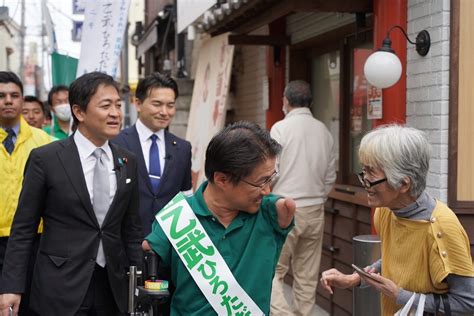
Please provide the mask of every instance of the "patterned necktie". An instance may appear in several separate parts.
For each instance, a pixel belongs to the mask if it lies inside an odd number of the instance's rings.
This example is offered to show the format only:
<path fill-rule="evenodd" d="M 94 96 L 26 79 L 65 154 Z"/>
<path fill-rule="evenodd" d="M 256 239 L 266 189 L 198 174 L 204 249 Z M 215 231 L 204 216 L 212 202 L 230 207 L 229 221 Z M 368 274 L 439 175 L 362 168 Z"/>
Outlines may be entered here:
<path fill-rule="evenodd" d="M 13 141 L 13 136 L 15 136 L 15 133 L 13 129 L 9 128 L 4 131 L 6 131 L 8 135 L 7 136 L 3 142 L 3 144 L 8 153 L 11 155 L 14 149 L 15 145 Z"/>
<path fill-rule="evenodd" d="M 149 176 L 152 187 L 155 194 L 157 193 L 161 178 L 161 170 L 159 154 L 159 149 L 156 141 L 157 141 L 158 136 L 154 134 L 150 136 L 150 138 L 152 143 L 151 144 L 149 156 Z"/>
<path fill-rule="evenodd" d="M 109 208 L 110 196 L 110 192 L 109 173 L 105 162 L 103 158 L 104 150 L 101 148 L 97 148 L 93 153 L 96 160 L 93 177 L 93 207 L 97 220 L 101 227 Z M 102 240 L 100 241 L 96 259 L 96 263 L 102 267 L 104 267 L 106 263 L 103 247 Z"/>

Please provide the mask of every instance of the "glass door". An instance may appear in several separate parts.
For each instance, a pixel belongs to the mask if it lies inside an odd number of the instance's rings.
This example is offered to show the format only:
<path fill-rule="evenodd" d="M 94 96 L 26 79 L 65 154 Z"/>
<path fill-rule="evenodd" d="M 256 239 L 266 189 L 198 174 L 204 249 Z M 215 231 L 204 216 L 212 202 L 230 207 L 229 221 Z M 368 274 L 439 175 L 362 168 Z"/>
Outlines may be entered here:
<path fill-rule="evenodd" d="M 312 59 L 311 80 L 313 99 L 312 110 L 314 117 L 324 123 L 332 135 L 334 140 L 337 154 L 336 159 L 336 171 L 339 171 L 339 144 L 340 114 L 340 55 L 339 50 L 317 56 Z"/>

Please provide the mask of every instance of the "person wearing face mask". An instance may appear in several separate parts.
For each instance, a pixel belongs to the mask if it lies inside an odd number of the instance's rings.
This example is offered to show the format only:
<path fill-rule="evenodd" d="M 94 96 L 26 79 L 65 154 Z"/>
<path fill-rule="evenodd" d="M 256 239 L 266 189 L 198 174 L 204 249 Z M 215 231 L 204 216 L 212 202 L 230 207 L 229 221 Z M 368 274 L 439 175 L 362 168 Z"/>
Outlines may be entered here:
<path fill-rule="evenodd" d="M 313 101 L 309 84 L 303 81 L 290 81 L 284 90 L 283 105 L 284 119 L 274 124 L 271 130 L 271 136 L 282 145 L 283 149 L 279 161 L 280 176 L 274 184 L 273 189 L 274 194 L 291 197 L 296 202 L 295 227 L 290 233 L 283 247 L 273 281 L 273 285 L 271 305 L 271 315 L 310 315 L 314 305 L 322 247 L 324 223 L 324 204 L 336 178 L 335 163 L 335 150 L 333 138 L 325 125 L 313 117 L 310 108 Z M 294 306 L 293 311 L 285 298 L 283 289 L 284 279 L 291 264 L 293 273 L 293 288 Z"/>
<path fill-rule="evenodd" d="M 69 136 L 71 127 L 71 109 L 68 98 L 69 96 L 69 91 L 67 86 L 62 85 L 58 85 L 53 87 L 50 91 L 48 95 L 48 102 L 51 108 L 53 114 L 53 118 L 51 126 L 46 126 L 44 129 L 47 133 L 59 140 L 67 138 Z"/>

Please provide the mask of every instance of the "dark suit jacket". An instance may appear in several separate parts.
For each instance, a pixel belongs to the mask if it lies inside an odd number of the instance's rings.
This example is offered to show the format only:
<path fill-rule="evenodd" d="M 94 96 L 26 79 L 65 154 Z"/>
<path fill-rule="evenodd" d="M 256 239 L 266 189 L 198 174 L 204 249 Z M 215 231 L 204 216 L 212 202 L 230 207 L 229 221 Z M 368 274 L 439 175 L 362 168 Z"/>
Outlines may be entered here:
<path fill-rule="evenodd" d="M 74 315 L 83 301 L 95 267 L 95 259 L 101 238 L 107 263 L 106 267 L 111 288 L 118 306 L 122 312 L 126 312 L 127 304 L 128 277 L 126 271 L 130 265 L 141 266 L 142 254 L 141 247 L 142 235 L 138 212 L 137 164 L 133 154 L 112 144 L 114 164 L 118 166 L 118 158 L 127 157 L 127 163 L 116 170 L 117 180 L 117 191 L 101 228 L 98 223 L 90 200 L 77 148 L 72 136 L 66 139 L 33 150 L 27 163 L 23 186 L 5 258 L 2 289 L 2 293 L 20 293 L 24 291 L 26 271 L 32 242 L 41 216 L 44 223 L 44 228 L 35 265 L 30 302 L 31 307 L 42 315 Z"/>
<path fill-rule="evenodd" d="M 162 173 L 160 185 L 156 195 L 153 193 L 140 142 L 136 126 L 131 127 L 123 130 L 113 141 L 115 143 L 135 153 L 137 158 L 139 178 L 138 180 L 140 203 L 140 215 L 142 223 L 142 228 L 145 238 L 151 231 L 151 227 L 156 213 L 168 203 L 178 192 L 192 189 L 191 174 L 191 144 L 188 142 L 166 131 L 165 132 L 166 159 L 165 168 Z"/>

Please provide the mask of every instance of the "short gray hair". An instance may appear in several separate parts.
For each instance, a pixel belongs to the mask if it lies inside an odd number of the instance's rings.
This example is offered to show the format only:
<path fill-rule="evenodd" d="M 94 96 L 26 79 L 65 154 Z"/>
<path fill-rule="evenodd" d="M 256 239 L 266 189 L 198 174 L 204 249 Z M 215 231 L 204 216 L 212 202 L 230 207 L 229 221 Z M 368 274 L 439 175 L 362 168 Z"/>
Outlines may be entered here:
<path fill-rule="evenodd" d="M 297 80 L 293 81 L 290 81 L 286 86 L 284 91 L 284 95 L 287 99 L 291 107 L 310 107 L 312 103 L 312 97 L 310 85 L 306 82 L 301 80 Z"/>
<path fill-rule="evenodd" d="M 389 185 L 396 189 L 401 187 L 403 179 L 407 177 L 411 179 L 410 195 L 417 198 L 425 189 L 430 157 L 430 145 L 424 132 L 413 128 L 394 124 L 390 125 L 381 126 L 371 131 L 362 138 L 359 149 L 359 159 L 361 164 L 382 169 L 386 175 Z"/>

